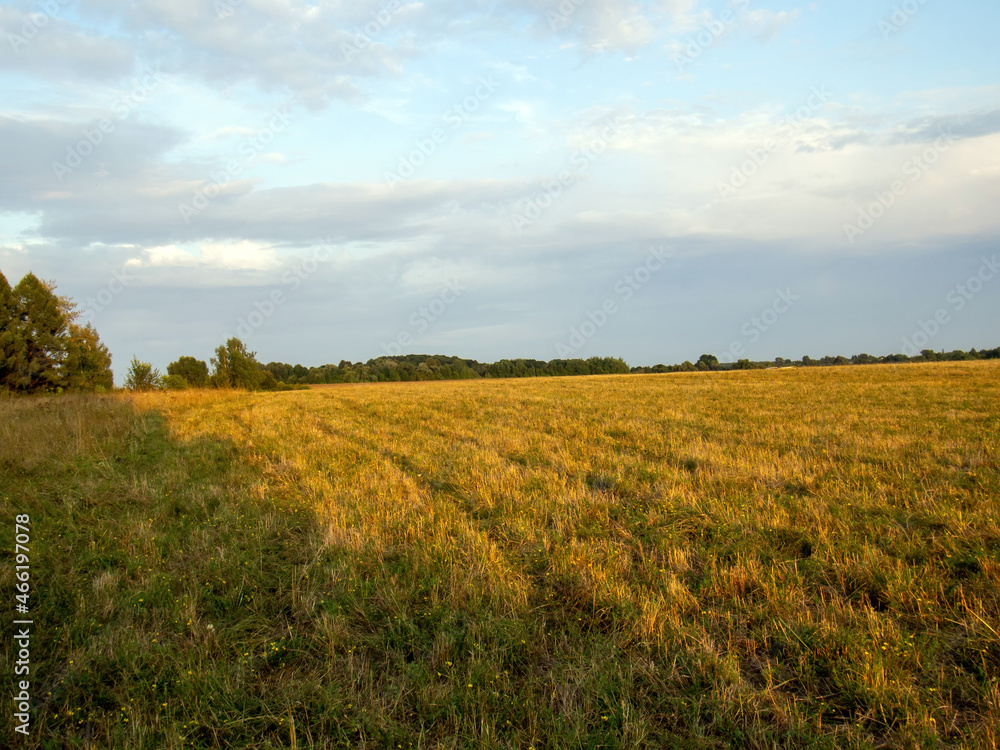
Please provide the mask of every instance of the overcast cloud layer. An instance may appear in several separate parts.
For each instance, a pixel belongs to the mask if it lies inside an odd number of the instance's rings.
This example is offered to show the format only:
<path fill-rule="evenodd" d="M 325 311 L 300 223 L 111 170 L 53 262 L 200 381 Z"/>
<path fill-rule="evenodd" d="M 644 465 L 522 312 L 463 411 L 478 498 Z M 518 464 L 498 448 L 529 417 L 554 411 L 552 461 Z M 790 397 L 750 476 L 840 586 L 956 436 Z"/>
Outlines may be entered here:
<path fill-rule="evenodd" d="M 440 3 L 272 0 L 50 0 L 0 4 L 0 269 L 13 283 L 30 269 L 73 297 L 112 349 L 119 378 L 132 354 L 164 367 L 183 353 L 205 358 L 230 335 L 241 335 L 261 358 L 315 365 L 409 351 L 480 358 L 615 355 L 637 366 L 736 352 L 753 359 L 899 351 L 942 309 L 948 318 L 926 345 L 935 349 L 998 346 L 1000 310 L 1000 64 L 1000 7 L 992 0 L 792 3 L 762 0 L 486 0 Z"/>

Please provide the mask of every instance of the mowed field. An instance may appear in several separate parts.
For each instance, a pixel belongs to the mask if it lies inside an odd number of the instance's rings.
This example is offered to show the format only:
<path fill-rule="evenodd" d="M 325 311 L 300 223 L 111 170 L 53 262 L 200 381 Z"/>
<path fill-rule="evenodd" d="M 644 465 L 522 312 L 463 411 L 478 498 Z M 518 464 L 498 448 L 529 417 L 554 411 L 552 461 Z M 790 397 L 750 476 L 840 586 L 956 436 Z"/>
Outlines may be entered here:
<path fill-rule="evenodd" d="M 996 748 L 1000 735 L 1000 368 L 995 361 L 747 372 L 367 385 L 267 394 L 211 391 L 0 401 L 0 487 L 5 592 L 12 592 L 13 516 L 31 515 L 34 725 L 22 748 Z M 0 658 L 4 694 L 14 687 L 10 651 Z M 3 710 L 3 742 L 12 737 L 10 709 Z"/>

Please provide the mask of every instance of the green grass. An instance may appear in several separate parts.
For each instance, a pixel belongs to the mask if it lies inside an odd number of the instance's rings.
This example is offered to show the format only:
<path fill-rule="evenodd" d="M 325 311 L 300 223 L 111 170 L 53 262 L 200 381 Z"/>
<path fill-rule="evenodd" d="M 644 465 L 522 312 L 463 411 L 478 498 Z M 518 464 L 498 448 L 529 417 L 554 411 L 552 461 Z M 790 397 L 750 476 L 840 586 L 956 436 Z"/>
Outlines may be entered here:
<path fill-rule="evenodd" d="M 224 442 L 177 443 L 168 439 L 161 415 L 136 412 L 128 405 L 110 398 L 88 402 L 96 423 L 113 422 L 118 431 L 66 460 L 54 458 L 29 470 L 8 459 L 0 474 L 5 512 L 4 556 L 10 558 L 13 514 L 28 513 L 32 520 L 32 616 L 35 622 L 33 693 L 36 710 L 29 747 L 284 747 L 289 739 L 290 706 L 299 712 L 313 696 L 308 686 L 272 677 L 315 645 L 295 633 L 304 614 L 295 606 L 310 559 L 302 544 L 308 535 L 306 515 L 265 503 L 250 503 L 245 495 L 247 476 L 237 448 Z M 10 716 L 5 714 L 4 736 L 11 737 Z M 13 674 L 12 664 L 3 663 L 4 678 Z M 5 575 L 5 591 L 12 591 L 10 576 Z M 45 405 L 58 410 L 61 404 L 53 399 Z"/>
<path fill-rule="evenodd" d="M 989 363 L 773 372 L 359 386 L 282 394 L 197 393 L 1 402 L 0 492 L 5 591 L 12 592 L 13 518 L 23 512 L 32 517 L 33 727 L 24 747 L 65 748 L 391 748 L 993 748 L 1000 722 L 1000 481 L 1000 369 Z M 9 650 L 0 661 L 5 694 L 14 674 Z M 11 715 L 3 714 L 3 738 L 12 737 Z"/>

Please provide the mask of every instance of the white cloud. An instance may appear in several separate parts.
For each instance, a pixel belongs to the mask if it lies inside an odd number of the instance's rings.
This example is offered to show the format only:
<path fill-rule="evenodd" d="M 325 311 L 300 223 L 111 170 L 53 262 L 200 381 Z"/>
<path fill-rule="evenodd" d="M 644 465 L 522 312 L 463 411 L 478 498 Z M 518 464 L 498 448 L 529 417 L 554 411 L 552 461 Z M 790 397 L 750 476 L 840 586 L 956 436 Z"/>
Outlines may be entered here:
<path fill-rule="evenodd" d="M 223 271 L 265 271 L 278 267 L 282 261 L 273 247 L 265 244 L 248 241 L 234 241 L 230 242 L 199 243 L 191 247 L 181 247 L 175 244 L 145 248 L 139 256 L 131 258 L 126 262 L 127 266 L 136 268 L 161 267 L 182 267 L 202 270 Z"/>

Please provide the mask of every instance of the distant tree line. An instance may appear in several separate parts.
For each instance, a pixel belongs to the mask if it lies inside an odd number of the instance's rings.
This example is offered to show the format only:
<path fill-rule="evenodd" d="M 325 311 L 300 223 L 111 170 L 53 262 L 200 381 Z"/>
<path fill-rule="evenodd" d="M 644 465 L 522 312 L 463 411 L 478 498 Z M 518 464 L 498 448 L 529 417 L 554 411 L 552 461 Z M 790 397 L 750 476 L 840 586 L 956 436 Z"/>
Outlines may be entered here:
<path fill-rule="evenodd" d="M 622 359 L 607 357 L 593 357 L 589 359 L 557 359 L 546 362 L 532 359 L 506 359 L 493 363 L 481 363 L 475 360 L 441 355 L 412 354 L 380 357 L 364 362 L 341 361 L 338 365 L 329 364 L 318 367 L 307 367 L 276 362 L 264 365 L 265 371 L 270 372 L 276 380 L 290 384 L 322 384 L 345 383 L 397 382 L 493 378 L 549 377 L 578 375 L 627 374 L 631 371 Z"/>
<path fill-rule="evenodd" d="M 95 329 L 89 324 L 81 326 L 76 322 L 79 316 L 72 301 L 55 294 L 55 284 L 41 280 L 29 272 L 12 288 L 4 275 L 0 272 L 0 390 L 20 394 L 55 393 L 66 391 L 105 391 L 113 388 L 110 351 L 101 342 Z"/>
<path fill-rule="evenodd" d="M 935 352 L 931 350 L 922 350 L 919 355 L 892 354 L 881 356 L 874 356 L 866 353 L 855 355 L 849 358 L 844 356 L 825 356 L 819 359 L 814 359 L 804 355 L 801 360 L 789 360 L 779 357 L 772 361 L 752 361 L 743 358 L 734 363 L 720 363 L 716 355 L 704 354 L 694 364 L 687 360 L 681 364 L 667 365 L 659 364 L 652 367 L 632 367 L 630 373 L 641 374 L 705 371 L 745 370 L 777 368 L 888 364 L 943 361 L 958 361 L 984 359 L 1000 359 L 1000 347 L 992 349 L 963 351 L 957 350 L 949 352 Z"/>
<path fill-rule="evenodd" d="M 959 351 L 936 353 L 926 349 L 916 358 L 898 354 L 877 357 L 865 354 L 814 359 L 806 356 L 796 361 L 778 358 L 772 361 L 739 360 L 735 363 L 720 363 L 715 355 L 704 354 L 694 363 L 687 361 L 680 364 L 630 368 L 621 358 L 557 359 L 546 362 L 532 359 L 505 359 L 491 364 L 452 356 L 416 354 L 381 357 L 358 363 L 349 361 L 313 367 L 276 362 L 261 364 L 240 339 L 234 338 L 218 348 L 209 363 L 185 355 L 168 366 L 166 376 L 162 376 L 148 364 L 134 360 L 125 386 L 129 388 L 161 388 L 176 389 L 214 387 L 254 390 L 288 390 L 322 384 L 396 382 L 618 374 L 639 374 L 760 369 L 790 367 L 808 367 L 1000 358 L 1000 349 Z"/>
<path fill-rule="evenodd" d="M 502 360 L 495 363 L 481 363 L 475 360 L 449 356 L 417 354 L 381 357 L 358 363 L 347 361 L 315 367 L 274 362 L 263 365 L 257 361 L 255 352 L 248 351 L 240 339 L 234 338 L 218 348 L 209 363 L 184 355 L 168 366 L 164 377 L 148 363 L 133 360 L 125 387 L 138 390 L 157 388 L 177 389 L 215 387 L 255 390 L 287 390 L 320 384 L 398 382 L 495 378 L 546 377 L 630 373 L 629 366 L 619 358 L 600 358 L 542 361 L 530 359 Z"/>

